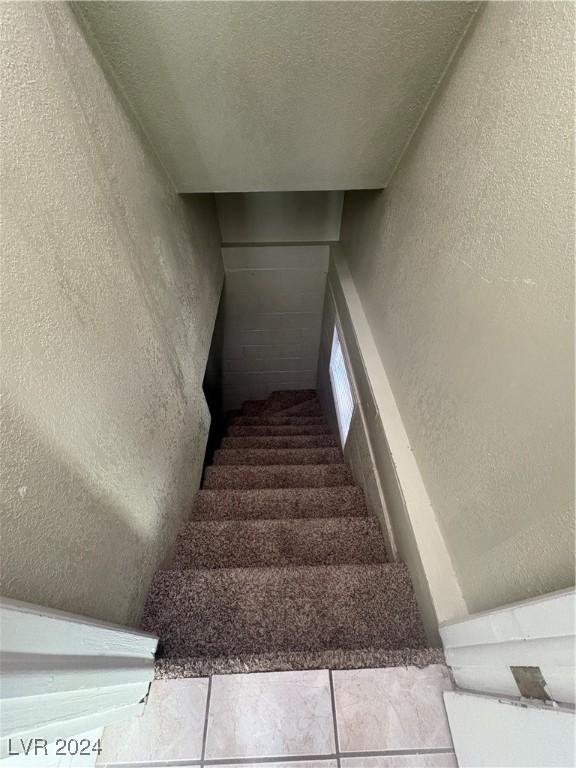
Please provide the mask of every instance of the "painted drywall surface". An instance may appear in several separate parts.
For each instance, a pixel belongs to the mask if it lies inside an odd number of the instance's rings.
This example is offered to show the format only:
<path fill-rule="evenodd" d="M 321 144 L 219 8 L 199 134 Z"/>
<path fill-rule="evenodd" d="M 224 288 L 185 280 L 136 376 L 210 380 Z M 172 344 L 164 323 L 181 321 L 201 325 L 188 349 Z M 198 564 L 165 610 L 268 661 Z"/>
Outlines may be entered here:
<path fill-rule="evenodd" d="M 409 439 L 357 291 L 338 244 L 331 247 L 331 260 L 328 278 L 327 298 L 323 328 L 336 322 L 352 382 L 356 405 L 356 411 L 344 452 L 365 494 L 368 507 L 381 520 L 391 556 L 405 562 L 409 570 L 429 643 L 440 645 L 438 626 L 440 622 L 465 616 L 468 612 L 449 553 L 413 454 Z M 319 389 L 322 402 L 326 403 L 326 359 L 319 359 Z"/>
<path fill-rule="evenodd" d="M 343 192 L 272 192 L 268 193 L 226 194 L 216 196 L 216 201 L 223 243 L 241 243 L 322 242 L 339 240 L 343 197 Z"/>
<path fill-rule="evenodd" d="M 386 183 L 477 4 L 460 2 L 264 2 L 87 2 L 80 5 L 105 54 L 180 192 L 225 192 L 382 188 Z"/>
<path fill-rule="evenodd" d="M 568 586 L 574 581 L 573 488 L 573 189 L 573 61 L 574 5 L 561 3 L 488 3 L 479 16 L 399 167 L 386 193 L 355 193 L 346 195 L 343 219 L 343 241 L 349 265 L 470 610 L 478 611 Z"/>
<path fill-rule="evenodd" d="M 112 621 L 136 622 L 151 577 L 187 511 L 199 480 L 209 419 L 201 385 L 222 279 L 219 230 L 212 199 L 181 202 L 108 84 L 67 5 L 56 3 L 2 3 L 3 69 L 3 239 L 1 324 L 3 335 L 3 411 L 1 440 L 3 448 L 2 593 L 11 597 Z"/>
<path fill-rule="evenodd" d="M 264 399 L 274 390 L 311 388 L 315 387 L 323 304 L 329 256 L 329 245 L 294 245 L 274 246 L 243 246 L 222 248 L 225 276 L 223 304 L 223 405 L 225 410 L 237 408 L 247 399 Z"/>

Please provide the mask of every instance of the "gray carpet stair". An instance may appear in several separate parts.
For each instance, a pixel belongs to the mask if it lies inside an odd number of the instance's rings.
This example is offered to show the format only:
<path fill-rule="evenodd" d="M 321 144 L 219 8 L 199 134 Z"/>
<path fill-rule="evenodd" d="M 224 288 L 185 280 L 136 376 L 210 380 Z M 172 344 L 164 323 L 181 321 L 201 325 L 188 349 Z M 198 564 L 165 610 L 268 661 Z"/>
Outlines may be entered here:
<path fill-rule="evenodd" d="M 269 448 L 260 449 L 256 448 L 240 449 L 223 448 L 215 451 L 213 459 L 214 465 L 273 465 L 342 464 L 343 460 L 342 451 L 338 448 L 281 448 L 277 449 Z"/>
<path fill-rule="evenodd" d="M 312 399 L 282 410 L 281 412 L 283 416 L 323 416 L 321 405 L 317 398 Z M 262 413 L 253 415 L 262 415 Z M 246 416 L 250 414 L 242 414 Z"/>
<path fill-rule="evenodd" d="M 341 668 L 436 663 L 442 660 L 442 653 L 427 646 L 408 571 L 402 563 L 389 561 L 380 523 L 368 513 L 363 494 L 344 459 L 338 440 L 325 422 L 314 390 L 274 392 L 266 401 L 249 401 L 229 417 L 227 433 L 204 474 L 202 489 L 197 493 L 189 520 L 180 528 L 171 562 L 155 575 L 145 608 L 141 627 L 160 636 L 162 650 L 156 665 L 156 676 L 166 678 L 202 676 L 206 674 L 296 669 Z"/>
<path fill-rule="evenodd" d="M 315 397 L 282 409 L 281 412 L 284 416 L 323 416 L 322 409 L 319 400 Z M 246 401 L 243 405 L 241 411 L 241 416 L 260 416 L 267 413 L 265 409 L 267 402 L 266 400 L 256 400 L 252 401 Z M 273 415 L 275 411 L 268 411 L 268 413 Z"/>
<path fill-rule="evenodd" d="M 323 465 L 250 466 L 214 465 L 207 468 L 205 474 L 203 488 L 210 489 L 275 488 L 328 487 L 350 485 L 354 482 L 351 470 L 346 464 L 321 464 Z"/>
<path fill-rule="evenodd" d="M 442 649 L 430 647 L 390 649 L 385 647 L 369 647 L 365 648 L 325 648 L 319 651 L 296 652 L 288 650 L 276 650 L 263 653 L 250 653 L 244 652 L 237 654 L 227 652 L 221 655 L 179 656 L 175 655 L 156 658 L 155 677 L 159 679 L 173 679 L 199 677 L 214 674 L 230 674 L 279 671 L 329 669 L 340 670 L 385 667 L 415 666 L 422 667 L 435 664 L 445 664 L 445 659 Z"/>
<path fill-rule="evenodd" d="M 278 416 L 241 416 L 233 417 L 230 421 L 231 425 L 236 426 L 304 426 L 318 425 L 325 426 L 325 421 L 323 417 L 315 416 Z"/>
<path fill-rule="evenodd" d="M 354 485 L 328 488 L 253 489 L 243 490 L 202 490 L 197 493 L 191 514 L 191 519 L 274 519 L 314 517 L 355 516 L 364 516 L 368 515 L 362 490 Z"/>
<path fill-rule="evenodd" d="M 266 403 L 266 400 L 252 400 L 244 402 L 241 411 L 241 415 L 252 416 L 259 415 L 262 409 Z"/>
<path fill-rule="evenodd" d="M 332 435 L 330 428 L 326 425 L 269 425 L 261 426 L 231 425 L 228 429 L 227 436 L 292 436 L 303 435 L 307 436 L 320 435 Z"/>
<path fill-rule="evenodd" d="M 260 412 L 262 414 L 266 413 L 268 414 L 280 412 L 298 405 L 312 401 L 317 401 L 317 395 L 315 390 L 298 390 L 292 391 L 288 390 L 284 390 L 272 393 L 267 399 Z"/>
<path fill-rule="evenodd" d="M 142 624 L 144 629 L 158 633 L 163 641 L 165 656 L 184 656 L 265 653 L 271 650 L 291 651 L 296 654 L 327 649 L 369 647 L 384 647 L 391 649 L 424 646 L 425 640 L 408 574 L 404 564 L 342 565 L 169 570 L 160 571 L 153 580 Z"/>
<path fill-rule="evenodd" d="M 385 563 L 388 559 L 377 520 L 367 517 L 336 517 L 332 518 L 306 518 L 270 519 L 196 520 L 186 523 L 180 531 L 170 569 L 205 568 L 228 568 L 303 565 L 323 565 Z"/>
<path fill-rule="evenodd" d="M 339 442 L 335 436 L 328 434 L 320 434 L 322 435 L 265 436 L 223 437 L 221 444 L 221 449 L 267 448 L 276 449 L 295 448 L 293 449 L 313 448 L 334 447 L 339 448 Z"/>

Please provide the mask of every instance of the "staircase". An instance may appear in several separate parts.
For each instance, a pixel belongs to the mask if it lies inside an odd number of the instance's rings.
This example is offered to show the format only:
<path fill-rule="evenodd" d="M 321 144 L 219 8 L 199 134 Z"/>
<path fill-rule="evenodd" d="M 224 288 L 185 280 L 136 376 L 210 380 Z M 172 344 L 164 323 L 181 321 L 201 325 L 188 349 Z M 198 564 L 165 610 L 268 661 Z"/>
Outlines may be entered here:
<path fill-rule="evenodd" d="M 214 456 L 214 464 L 206 469 L 202 490 L 197 495 L 190 520 L 181 528 L 170 567 L 155 574 L 144 612 L 143 628 L 159 635 L 162 644 L 155 671 L 158 677 L 172 678 L 236 672 L 321 668 L 348 668 L 436 663 L 443 660 L 441 650 L 428 649 L 406 566 L 389 560 L 379 522 L 368 514 L 361 489 L 356 486 L 336 438 L 325 422 L 314 391 L 275 392 L 265 401 L 249 401 L 229 421 L 227 434 Z"/>

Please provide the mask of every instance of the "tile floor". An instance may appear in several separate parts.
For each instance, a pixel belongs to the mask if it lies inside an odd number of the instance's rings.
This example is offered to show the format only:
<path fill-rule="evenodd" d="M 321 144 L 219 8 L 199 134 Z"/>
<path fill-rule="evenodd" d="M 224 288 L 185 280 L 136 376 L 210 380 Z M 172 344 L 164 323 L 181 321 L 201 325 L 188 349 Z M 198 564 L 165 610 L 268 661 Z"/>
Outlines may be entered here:
<path fill-rule="evenodd" d="M 441 694 L 452 687 L 447 668 L 439 664 L 421 669 L 415 667 L 341 671 L 326 670 L 219 676 L 202 679 L 155 681 L 152 685 L 144 717 L 105 728 L 100 766 L 181 766 L 233 766 L 269 768 L 447 768 L 457 766 Z"/>

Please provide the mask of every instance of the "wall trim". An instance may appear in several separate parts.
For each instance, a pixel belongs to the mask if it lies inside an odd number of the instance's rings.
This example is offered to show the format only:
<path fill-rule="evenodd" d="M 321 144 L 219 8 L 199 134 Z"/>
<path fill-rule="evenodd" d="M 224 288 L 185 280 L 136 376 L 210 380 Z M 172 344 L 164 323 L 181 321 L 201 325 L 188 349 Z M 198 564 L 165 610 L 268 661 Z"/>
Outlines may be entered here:
<path fill-rule="evenodd" d="M 572 768 L 575 764 L 575 743 L 574 739 L 575 721 L 573 709 L 544 703 L 538 700 L 501 697 L 458 691 L 445 691 L 443 697 L 458 765 L 479 768 L 512 767 L 521 768 Z"/>
<path fill-rule="evenodd" d="M 537 671 L 543 679 L 546 692 L 553 701 L 564 703 L 575 704 L 576 593 L 573 587 L 535 598 L 503 606 L 497 609 L 471 615 L 461 620 L 442 624 L 439 629 L 445 652 L 446 660 L 452 669 L 456 684 L 461 688 L 490 694 L 518 696 L 523 692 L 518 684 L 518 674 L 513 674 L 512 667 Z"/>
<path fill-rule="evenodd" d="M 331 266 L 328 280 L 358 395 L 358 404 L 366 430 L 377 476 L 383 491 L 398 552 L 409 568 L 430 641 L 439 644 L 438 623 L 466 616 L 468 610 L 445 541 L 428 495 L 386 373 L 380 357 L 357 291 L 339 245 L 331 247 Z"/>
<path fill-rule="evenodd" d="M 142 713 L 149 686 L 154 676 L 154 657 L 158 640 L 157 636 L 125 627 L 11 599 L 0 598 L 0 613 L 2 621 L 2 637 L 1 660 L 2 682 L 0 701 L 1 716 L 0 743 L 2 759 L 10 753 L 10 741 L 40 737 L 50 742 L 57 738 L 68 738 Z"/>

